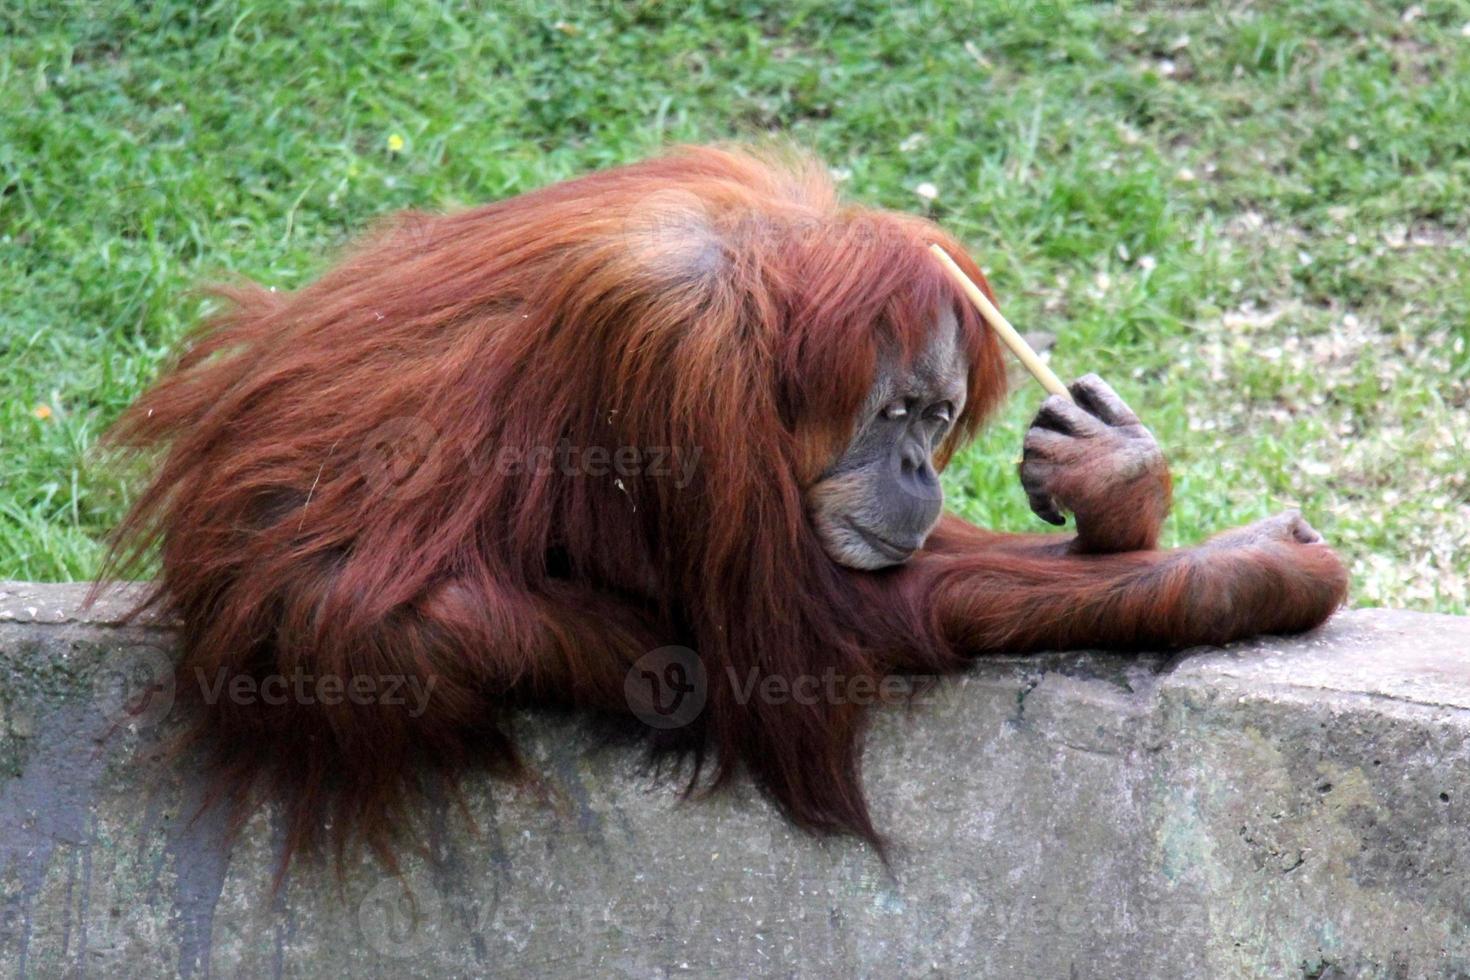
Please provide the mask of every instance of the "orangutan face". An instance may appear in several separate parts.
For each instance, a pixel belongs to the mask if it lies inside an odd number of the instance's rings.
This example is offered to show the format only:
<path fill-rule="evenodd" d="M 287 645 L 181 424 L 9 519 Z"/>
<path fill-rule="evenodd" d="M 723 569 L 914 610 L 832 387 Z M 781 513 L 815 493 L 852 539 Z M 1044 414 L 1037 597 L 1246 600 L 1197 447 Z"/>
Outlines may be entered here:
<path fill-rule="evenodd" d="M 958 323 L 948 309 L 939 316 L 924 352 L 907 368 L 892 363 L 881 365 L 854 426 L 851 442 L 808 492 L 808 507 L 822 543 L 834 561 L 851 568 L 869 570 L 901 563 L 920 548 L 939 518 L 944 500 L 935 465 L 935 455 L 966 400 L 967 363 L 959 343 Z"/>

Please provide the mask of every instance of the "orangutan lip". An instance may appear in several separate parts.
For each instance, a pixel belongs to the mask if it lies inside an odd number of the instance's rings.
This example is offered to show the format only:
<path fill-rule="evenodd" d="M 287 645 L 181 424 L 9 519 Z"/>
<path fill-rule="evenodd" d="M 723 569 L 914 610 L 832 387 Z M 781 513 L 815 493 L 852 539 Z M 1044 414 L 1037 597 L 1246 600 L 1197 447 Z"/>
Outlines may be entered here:
<path fill-rule="evenodd" d="M 849 526 L 857 532 L 870 547 L 887 557 L 899 561 L 905 560 L 915 552 L 915 547 L 904 547 L 891 542 L 864 528 L 852 519 L 848 519 Z"/>

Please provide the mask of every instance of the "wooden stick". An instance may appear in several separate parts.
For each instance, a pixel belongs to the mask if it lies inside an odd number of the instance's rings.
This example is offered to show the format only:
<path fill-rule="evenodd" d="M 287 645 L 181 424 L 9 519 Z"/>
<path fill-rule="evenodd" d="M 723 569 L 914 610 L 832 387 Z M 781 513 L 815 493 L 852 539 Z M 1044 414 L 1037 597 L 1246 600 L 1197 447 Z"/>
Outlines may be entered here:
<path fill-rule="evenodd" d="M 1002 315 L 979 288 L 938 244 L 931 244 L 930 249 L 980 313 L 983 319 L 990 325 L 1023 365 L 1046 390 L 1069 401 L 1073 400 L 1068 390 L 1059 378 L 1040 358 L 1034 350 Z"/>

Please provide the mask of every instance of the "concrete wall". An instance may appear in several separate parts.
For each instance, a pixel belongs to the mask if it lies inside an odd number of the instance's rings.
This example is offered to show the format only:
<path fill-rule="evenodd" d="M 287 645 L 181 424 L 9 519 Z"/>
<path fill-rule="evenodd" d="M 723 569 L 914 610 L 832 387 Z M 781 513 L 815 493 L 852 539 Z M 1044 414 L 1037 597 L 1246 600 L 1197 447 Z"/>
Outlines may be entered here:
<path fill-rule="evenodd" d="M 993 659 L 938 689 L 915 709 L 880 711 L 865 761 L 876 817 L 897 843 L 891 873 L 862 845 L 803 837 L 745 788 L 710 801 L 681 804 L 675 788 L 650 779 L 631 750 L 609 748 L 572 718 L 523 718 L 529 755 L 560 793 L 552 803 L 472 782 L 468 792 L 477 835 L 448 806 L 428 808 L 428 856 L 407 862 L 409 890 L 364 860 L 338 885 L 328 874 L 296 874 L 278 897 L 269 892 L 277 830 L 261 815 L 231 854 L 223 853 L 218 819 L 187 820 L 198 797 L 198 774 L 158 762 L 157 744 L 175 725 L 155 711 L 114 735 L 120 666 L 135 679 L 167 666 L 168 629 L 108 626 L 116 605 L 79 617 L 77 586 L 0 585 L 0 975 L 22 976 L 351 977 L 585 976 L 1414 977 L 1470 974 L 1470 620 L 1378 610 L 1347 612 L 1315 635 L 1165 658 L 1076 655 Z"/>

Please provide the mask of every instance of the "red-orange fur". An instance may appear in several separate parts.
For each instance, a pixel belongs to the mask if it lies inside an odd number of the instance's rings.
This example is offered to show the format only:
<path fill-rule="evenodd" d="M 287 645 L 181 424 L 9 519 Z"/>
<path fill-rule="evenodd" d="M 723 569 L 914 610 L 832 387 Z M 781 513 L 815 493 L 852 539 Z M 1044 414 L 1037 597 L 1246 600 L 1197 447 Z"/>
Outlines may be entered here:
<path fill-rule="evenodd" d="M 942 306 L 956 310 L 969 360 L 969 402 L 941 454 L 947 458 L 1003 396 L 1004 376 L 996 342 L 924 249 L 937 240 L 981 283 L 980 271 L 942 230 L 913 217 L 841 207 L 815 162 L 693 148 L 453 215 L 404 217 L 295 294 L 238 286 L 170 372 L 119 420 L 112 439 L 138 452 L 164 451 L 157 473 L 120 529 L 114 567 L 126 568 L 157 546 L 162 564 L 152 601 L 183 619 L 182 692 L 199 690 L 198 673 L 434 676 L 433 700 L 421 718 L 382 704 L 196 704 L 199 731 L 218 762 L 219 788 L 242 809 L 261 796 L 284 806 L 290 851 L 361 839 L 386 857 L 405 802 L 428 780 L 478 767 L 518 772 L 504 708 L 538 701 L 623 712 L 627 666 L 652 648 L 683 643 L 708 664 L 709 702 L 694 731 L 715 760 L 717 784 L 742 767 L 803 827 L 876 837 L 858 776 L 862 709 L 848 703 L 740 703 L 729 675 L 878 677 L 893 671 L 950 672 L 984 649 L 1179 643 L 1313 625 L 1332 605 L 1300 582 L 1323 576 L 1269 556 L 1237 558 L 1282 594 L 1303 591 L 1277 616 L 1252 596 L 1215 608 L 1196 594 L 1212 562 L 1172 560 L 1171 553 L 1072 555 L 1058 538 L 993 536 L 949 518 L 908 566 L 876 574 L 836 567 L 814 536 L 801 496 L 846 442 L 880 356 L 915 357 Z M 701 453 L 687 487 L 656 474 L 630 478 L 496 468 L 496 449 L 555 446 L 563 439 L 578 447 L 674 447 Z M 406 417 L 433 436 L 432 461 L 387 495 L 360 463 L 371 434 Z"/>

